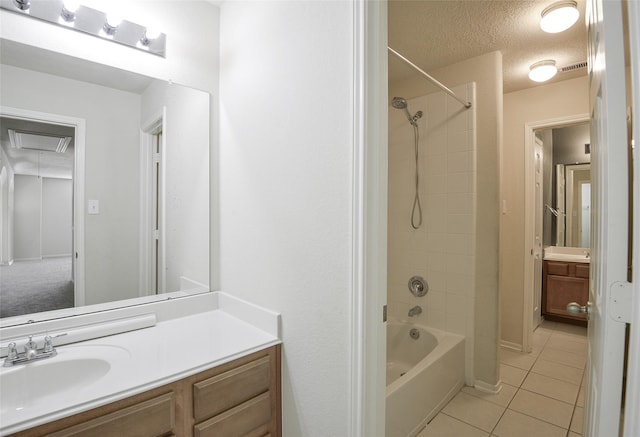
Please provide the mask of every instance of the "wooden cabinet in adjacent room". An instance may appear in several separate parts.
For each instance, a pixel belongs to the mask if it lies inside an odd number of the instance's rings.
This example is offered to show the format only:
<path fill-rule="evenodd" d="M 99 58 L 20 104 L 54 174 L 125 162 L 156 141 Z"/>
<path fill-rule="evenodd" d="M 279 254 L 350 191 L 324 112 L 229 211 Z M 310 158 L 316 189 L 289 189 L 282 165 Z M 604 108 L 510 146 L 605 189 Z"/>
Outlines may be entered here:
<path fill-rule="evenodd" d="M 280 344 L 174 382 L 128 398 L 24 431 L 14 434 L 15 437 L 36 436 L 77 437 L 126 437 L 131 436 L 142 437 L 181 436 L 188 437 L 225 436 L 281 437 L 281 395 Z"/>
<path fill-rule="evenodd" d="M 586 326 L 586 317 L 573 315 L 567 312 L 566 307 L 568 303 L 577 302 L 582 306 L 586 306 L 589 296 L 589 274 L 590 264 L 581 263 L 545 260 L 543 266 L 542 312 L 547 320 L 566 322 Z"/>

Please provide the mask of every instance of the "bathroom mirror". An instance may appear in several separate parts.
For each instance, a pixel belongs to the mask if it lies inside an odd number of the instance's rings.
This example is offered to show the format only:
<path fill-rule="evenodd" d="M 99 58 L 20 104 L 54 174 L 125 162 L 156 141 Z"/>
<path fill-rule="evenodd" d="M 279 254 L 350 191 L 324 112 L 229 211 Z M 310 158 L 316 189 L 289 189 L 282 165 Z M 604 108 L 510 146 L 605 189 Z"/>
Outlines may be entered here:
<path fill-rule="evenodd" d="M 537 138 L 542 142 L 545 151 L 543 179 L 543 200 L 544 204 L 543 237 L 544 246 L 590 247 L 590 132 L 588 123 L 578 123 L 578 124 L 536 131 Z"/>
<path fill-rule="evenodd" d="M 564 246 L 569 247 L 579 247 L 586 248 L 590 247 L 590 192 L 591 188 L 590 163 L 585 164 L 570 164 L 566 165 L 558 164 L 558 168 L 556 174 L 559 178 L 564 177 L 564 183 L 557 184 L 558 190 L 564 190 L 556 195 L 560 198 L 564 198 L 565 208 L 564 232 L 565 236 L 564 241 Z M 560 246 L 561 241 L 556 244 Z"/>
<path fill-rule="evenodd" d="M 0 327 L 103 310 L 209 291 L 209 185 L 210 98 L 208 93 L 10 41 L 0 40 L 0 112 L 1 138 L 0 160 Z"/>

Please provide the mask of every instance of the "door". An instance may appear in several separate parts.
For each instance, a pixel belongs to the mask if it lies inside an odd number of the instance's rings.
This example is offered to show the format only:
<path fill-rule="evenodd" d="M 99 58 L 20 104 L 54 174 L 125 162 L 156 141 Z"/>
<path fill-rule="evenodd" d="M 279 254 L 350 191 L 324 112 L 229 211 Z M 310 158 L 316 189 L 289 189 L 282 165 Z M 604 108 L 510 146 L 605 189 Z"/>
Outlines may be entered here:
<path fill-rule="evenodd" d="M 591 264 L 589 341 L 586 377 L 585 436 L 617 436 L 619 431 L 624 353 L 625 324 L 614 320 L 610 313 L 612 309 L 609 299 L 614 284 L 626 284 L 627 276 L 628 232 L 628 176 L 625 84 L 621 1 L 589 0 L 587 6 L 590 108 L 591 112 L 592 168 L 592 260 Z"/>
<path fill-rule="evenodd" d="M 543 236 L 543 215 L 544 211 L 543 200 L 543 141 L 536 137 L 534 148 L 534 173 L 535 183 L 534 188 L 535 204 L 534 211 L 535 215 L 534 224 L 535 239 L 533 252 L 534 258 L 534 270 L 533 309 L 532 328 L 535 329 L 542 321 L 541 311 L 542 279 L 543 246 L 542 242 Z"/>

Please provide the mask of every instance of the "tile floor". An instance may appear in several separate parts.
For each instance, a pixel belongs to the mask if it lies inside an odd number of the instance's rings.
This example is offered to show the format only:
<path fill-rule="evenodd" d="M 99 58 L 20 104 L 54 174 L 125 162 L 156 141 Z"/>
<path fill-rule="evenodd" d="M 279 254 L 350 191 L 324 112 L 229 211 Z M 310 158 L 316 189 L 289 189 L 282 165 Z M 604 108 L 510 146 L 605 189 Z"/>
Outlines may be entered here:
<path fill-rule="evenodd" d="M 584 370 L 586 362 L 586 328 L 546 321 L 533 334 L 533 353 L 525 354 L 506 349 L 501 349 L 501 370 L 502 390 L 496 395 L 488 394 L 465 386 L 425 428 L 417 437 L 486 437 L 490 436 L 509 437 L 576 437 L 582 435 L 582 422 L 584 402 Z"/>

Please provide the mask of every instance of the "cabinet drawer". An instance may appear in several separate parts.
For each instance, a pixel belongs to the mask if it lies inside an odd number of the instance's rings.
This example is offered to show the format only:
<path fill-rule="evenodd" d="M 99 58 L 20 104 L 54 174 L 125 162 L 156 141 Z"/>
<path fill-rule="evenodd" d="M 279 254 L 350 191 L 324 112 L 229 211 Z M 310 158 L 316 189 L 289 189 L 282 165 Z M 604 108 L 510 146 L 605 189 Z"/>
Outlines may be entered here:
<path fill-rule="evenodd" d="M 194 437 L 225 436 L 249 436 L 253 437 L 264 436 L 269 433 L 269 426 L 271 418 L 271 397 L 270 392 L 266 392 L 242 404 L 208 420 L 194 426 Z"/>
<path fill-rule="evenodd" d="M 115 412 L 71 427 L 49 435 L 53 437 L 80 436 L 93 437 L 97 436 L 104 437 L 120 437 L 128 435 L 133 435 L 141 437 L 150 437 L 168 435 L 175 429 L 175 410 L 173 393 L 166 394 Z"/>
<path fill-rule="evenodd" d="M 547 261 L 547 275 L 569 276 L 569 263 L 561 262 L 557 262 Z"/>
<path fill-rule="evenodd" d="M 590 265 L 588 264 L 576 264 L 575 269 L 575 275 L 576 277 L 585 278 L 589 278 L 590 269 Z"/>
<path fill-rule="evenodd" d="M 270 385 L 271 375 L 271 367 L 270 356 L 266 356 L 259 359 L 197 383 L 193 384 L 193 399 L 194 409 L 193 416 L 196 422 L 215 416 L 248 400 L 268 390 Z"/>

